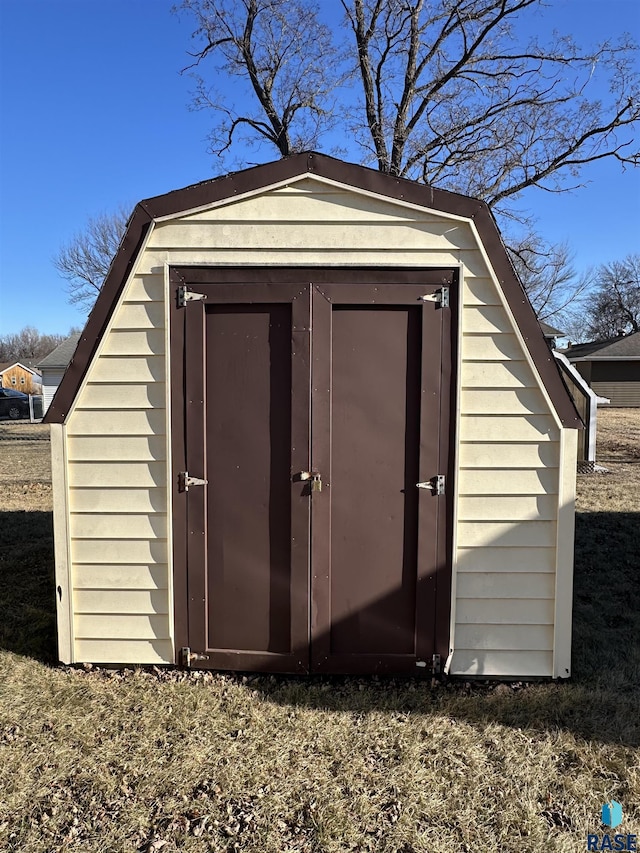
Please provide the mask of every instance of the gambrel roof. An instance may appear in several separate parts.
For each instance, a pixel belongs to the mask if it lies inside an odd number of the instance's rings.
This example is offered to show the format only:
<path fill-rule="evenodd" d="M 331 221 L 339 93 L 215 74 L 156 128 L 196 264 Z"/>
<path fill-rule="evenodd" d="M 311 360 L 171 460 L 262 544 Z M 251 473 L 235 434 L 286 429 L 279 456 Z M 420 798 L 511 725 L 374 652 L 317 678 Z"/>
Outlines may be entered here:
<path fill-rule="evenodd" d="M 101 292 L 82 334 L 74 357 L 68 368 L 45 418 L 47 422 L 64 422 L 153 222 L 179 215 L 223 201 L 268 189 L 302 177 L 317 178 L 371 195 L 465 219 L 474 226 L 528 349 L 561 421 L 565 427 L 581 428 L 581 423 L 529 301 L 513 269 L 494 219 L 487 205 L 482 201 L 389 175 L 361 166 L 347 163 L 325 155 L 311 152 L 298 154 L 280 160 L 205 181 L 140 202 L 134 210 Z"/>

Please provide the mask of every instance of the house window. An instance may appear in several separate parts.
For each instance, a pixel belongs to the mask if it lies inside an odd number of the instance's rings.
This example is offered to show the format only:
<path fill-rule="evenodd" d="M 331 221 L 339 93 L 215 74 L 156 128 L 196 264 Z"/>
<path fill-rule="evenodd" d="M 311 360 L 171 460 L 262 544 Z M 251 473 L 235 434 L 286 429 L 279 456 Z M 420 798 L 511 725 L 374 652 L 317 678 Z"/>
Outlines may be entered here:
<path fill-rule="evenodd" d="M 11 377 L 11 382 L 14 387 L 17 383 L 16 382 L 16 377 L 15 375 Z"/>
<path fill-rule="evenodd" d="M 25 384 L 25 378 L 23 375 L 20 380 L 20 384 L 23 385 Z"/>

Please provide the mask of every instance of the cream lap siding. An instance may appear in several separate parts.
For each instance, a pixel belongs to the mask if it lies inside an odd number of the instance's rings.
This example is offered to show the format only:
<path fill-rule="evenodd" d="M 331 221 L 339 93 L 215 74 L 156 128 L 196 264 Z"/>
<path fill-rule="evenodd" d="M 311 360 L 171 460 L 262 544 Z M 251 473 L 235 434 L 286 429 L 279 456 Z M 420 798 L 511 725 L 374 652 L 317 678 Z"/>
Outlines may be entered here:
<path fill-rule="evenodd" d="M 92 364 L 67 425 L 67 440 L 72 578 L 73 587 L 75 660 L 102 663 L 170 663 L 174 660 L 170 626 L 169 559 L 167 551 L 166 372 L 163 276 L 155 274 L 135 277 L 128 283 L 97 358 Z"/>
<path fill-rule="evenodd" d="M 451 674 L 481 675 L 550 676 L 553 672 L 555 584 L 560 448 L 560 431 L 493 283 L 487 279 L 466 279 L 463 300 L 460 383 L 460 408 L 457 555 L 454 648 L 450 669 Z"/>

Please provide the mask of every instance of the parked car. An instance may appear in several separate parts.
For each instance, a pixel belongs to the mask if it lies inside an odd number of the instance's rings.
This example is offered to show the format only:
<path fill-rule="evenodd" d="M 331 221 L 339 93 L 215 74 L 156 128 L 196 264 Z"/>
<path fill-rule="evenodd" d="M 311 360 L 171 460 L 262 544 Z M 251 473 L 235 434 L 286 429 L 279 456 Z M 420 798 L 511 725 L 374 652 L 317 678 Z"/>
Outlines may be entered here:
<path fill-rule="evenodd" d="M 22 392 L 8 388 L 0 388 L 0 416 L 7 416 L 12 419 L 26 418 L 30 418 L 29 403 L 29 399 L 28 395 Z"/>

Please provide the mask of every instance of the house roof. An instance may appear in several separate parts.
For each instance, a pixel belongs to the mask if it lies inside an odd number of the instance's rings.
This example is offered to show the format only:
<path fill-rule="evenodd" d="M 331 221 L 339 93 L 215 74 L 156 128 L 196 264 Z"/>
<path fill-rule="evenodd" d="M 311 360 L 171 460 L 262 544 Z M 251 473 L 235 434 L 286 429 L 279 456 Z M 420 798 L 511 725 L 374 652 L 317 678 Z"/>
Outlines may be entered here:
<path fill-rule="evenodd" d="M 545 337 L 565 337 L 566 333 L 548 324 L 543 321 L 539 321 L 542 330 Z"/>
<path fill-rule="evenodd" d="M 63 341 L 38 363 L 39 368 L 66 368 L 70 362 L 74 354 L 81 335 L 79 332 L 71 335 Z"/>
<path fill-rule="evenodd" d="M 610 360 L 631 360 L 640 359 L 640 331 L 627 335 L 622 335 L 612 339 L 572 345 L 563 352 L 570 361 L 583 360 L 587 361 Z"/>
<path fill-rule="evenodd" d="M 508 257 L 495 221 L 487 205 L 482 201 L 390 175 L 313 152 L 305 152 L 270 163 L 209 180 L 142 201 L 135 208 L 101 291 L 80 338 L 77 349 L 45 417 L 46 422 L 64 422 L 151 226 L 154 220 L 177 215 L 304 176 L 324 178 L 366 192 L 468 219 L 474 224 L 504 292 L 509 305 L 560 419 L 565 426 L 579 428 L 581 423 L 531 306 Z"/>
<path fill-rule="evenodd" d="M 27 371 L 33 375 L 39 377 L 38 370 L 34 367 L 30 367 L 21 362 L 15 361 L 13 362 L 8 362 L 0 363 L 0 374 L 2 374 L 8 370 L 14 367 L 20 367 Z"/>

